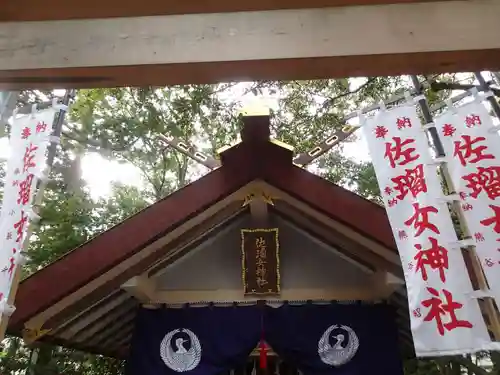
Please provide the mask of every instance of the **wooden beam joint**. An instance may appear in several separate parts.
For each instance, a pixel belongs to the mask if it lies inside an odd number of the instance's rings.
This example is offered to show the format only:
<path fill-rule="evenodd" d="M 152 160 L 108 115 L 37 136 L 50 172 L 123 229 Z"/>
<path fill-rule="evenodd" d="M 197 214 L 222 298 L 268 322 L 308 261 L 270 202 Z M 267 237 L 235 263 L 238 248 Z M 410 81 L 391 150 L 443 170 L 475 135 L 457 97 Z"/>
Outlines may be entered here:
<path fill-rule="evenodd" d="M 132 278 L 123 284 L 121 288 L 134 297 L 142 303 L 147 304 L 153 304 L 156 299 L 157 289 L 155 280 L 144 276 L 137 276 Z"/>
<path fill-rule="evenodd" d="M 379 270 L 372 275 L 373 282 L 372 285 L 374 295 L 381 299 L 388 299 L 400 286 L 404 285 L 404 281 L 391 273 L 383 270 Z"/>

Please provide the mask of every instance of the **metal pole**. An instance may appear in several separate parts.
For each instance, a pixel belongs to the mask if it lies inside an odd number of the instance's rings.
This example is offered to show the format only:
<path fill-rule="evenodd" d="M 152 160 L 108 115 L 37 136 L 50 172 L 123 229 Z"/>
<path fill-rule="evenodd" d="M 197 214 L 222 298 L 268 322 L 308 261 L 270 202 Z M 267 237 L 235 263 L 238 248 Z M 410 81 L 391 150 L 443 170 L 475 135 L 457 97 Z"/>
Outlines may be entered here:
<path fill-rule="evenodd" d="M 444 157 L 445 155 L 444 149 L 435 127 L 431 127 L 429 130 L 429 133 L 436 151 L 438 157 Z M 423 116 L 426 123 L 428 124 L 433 122 L 433 117 L 431 111 L 427 102 L 425 98 L 419 99 L 419 105 L 422 111 Z M 417 96 L 423 94 L 423 86 L 419 81 L 417 76 L 413 75 L 412 74 L 411 79 Z"/>
<path fill-rule="evenodd" d="M 59 137 L 61 136 L 64 119 L 65 115 L 67 111 L 65 110 L 60 110 L 54 122 L 52 136 Z M 51 169 L 53 164 L 57 149 L 57 143 L 51 143 L 48 148 L 48 151 L 46 163 L 49 170 Z M 75 90 L 67 90 L 62 100 L 62 104 L 69 105 L 70 100 L 75 96 Z"/>
<path fill-rule="evenodd" d="M 3 91 L 5 92 L 0 92 L 0 138 L 5 134 L 4 130 L 8 120 L 11 116 L 16 105 L 17 100 L 20 92 L 9 92 Z"/>
<path fill-rule="evenodd" d="M 484 78 L 481 73 L 482 72 L 475 72 L 474 74 L 477 80 L 478 81 L 482 91 L 486 92 L 490 90 L 489 85 Z M 500 106 L 498 102 L 496 100 L 494 96 L 491 96 L 487 98 L 488 102 L 491 104 L 493 111 L 499 120 L 500 118 Z"/>
<path fill-rule="evenodd" d="M 491 72 L 491 73 L 495 80 L 497 85 L 500 85 L 500 72 Z"/>

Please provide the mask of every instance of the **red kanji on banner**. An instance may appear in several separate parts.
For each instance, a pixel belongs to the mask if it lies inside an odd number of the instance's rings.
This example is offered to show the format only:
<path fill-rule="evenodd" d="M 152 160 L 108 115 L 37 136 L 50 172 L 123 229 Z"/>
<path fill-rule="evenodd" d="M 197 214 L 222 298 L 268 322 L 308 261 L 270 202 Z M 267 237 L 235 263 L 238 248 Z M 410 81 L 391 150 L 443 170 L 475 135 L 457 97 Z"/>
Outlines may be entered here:
<path fill-rule="evenodd" d="M 30 137 L 31 135 L 31 129 L 28 127 L 24 127 L 21 132 L 21 137 L 22 139 L 26 139 Z"/>
<path fill-rule="evenodd" d="M 374 130 L 376 138 L 384 138 L 385 140 L 385 136 L 388 134 L 388 130 L 386 127 L 379 125 L 381 126 L 376 126 L 375 130 Z"/>
<path fill-rule="evenodd" d="M 480 221 L 481 224 L 485 226 L 489 226 L 493 224 L 493 229 L 496 233 L 500 233 L 500 207 L 493 205 L 489 205 L 489 206 L 493 211 L 493 216 Z"/>
<path fill-rule="evenodd" d="M 476 241 L 477 242 L 481 242 L 485 241 L 484 235 L 482 233 L 478 232 L 476 232 L 475 234 L 474 232 L 474 237 Z"/>
<path fill-rule="evenodd" d="M 444 124 L 442 127 L 442 132 L 444 137 L 448 136 L 449 137 L 453 136 L 456 131 L 456 128 L 451 125 L 453 124 Z"/>
<path fill-rule="evenodd" d="M 487 159 L 496 159 L 492 154 L 484 154 L 484 152 L 488 147 L 484 145 L 481 146 L 475 145 L 479 142 L 485 141 L 487 139 L 484 137 L 477 137 L 473 139 L 468 135 L 462 135 L 462 141 L 454 141 L 454 152 L 453 157 L 457 156 L 463 166 L 466 166 L 467 162 L 472 163 L 476 163 L 479 161 Z"/>
<path fill-rule="evenodd" d="M 414 209 L 414 214 L 408 219 L 403 223 L 408 226 L 413 225 L 416 230 L 415 237 L 418 237 L 424 230 L 428 229 L 440 235 L 439 229 L 433 224 L 429 222 L 429 213 L 437 213 L 438 209 L 432 206 L 420 207 L 420 203 L 413 203 L 412 205 Z"/>
<path fill-rule="evenodd" d="M 392 207 L 397 204 L 398 200 L 397 202 L 397 199 L 394 198 L 388 201 L 388 206 L 391 207 Z"/>
<path fill-rule="evenodd" d="M 18 197 L 17 202 L 19 204 L 25 205 L 29 203 L 30 201 L 31 195 L 31 191 L 32 183 L 34 175 L 33 174 L 29 174 L 24 181 L 22 181 L 19 185 Z"/>
<path fill-rule="evenodd" d="M 485 266 L 489 267 L 490 268 L 494 266 L 495 264 L 491 258 L 486 258 L 485 261 Z"/>
<path fill-rule="evenodd" d="M 28 218 L 25 214 L 24 210 L 21 210 L 21 218 L 18 222 L 14 224 L 14 228 L 18 231 L 17 232 L 16 242 L 21 242 L 24 232 L 25 226 L 27 223 Z"/>
<path fill-rule="evenodd" d="M 407 239 L 408 237 L 408 236 L 405 230 L 400 230 L 399 229 L 398 234 L 399 239 L 404 240 L 402 239 Z"/>
<path fill-rule="evenodd" d="M 400 137 L 393 137 L 394 143 L 394 147 L 391 142 L 386 142 L 386 150 L 383 158 L 388 158 L 390 164 L 392 168 L 395 168 L 396 164 L 403 166 L 419 158 L 419 154 L 411 155 L 417 150 L 412 147 L 406 147 L 410 144 L 415 141 L 412 139 L 407 139 L 402 141 Z"/>
<path fill-rule="evenodd" d="M 15 260 L 13 256 L 12 255 L 9 259 L 10 263 L 8 271 L 9 277 L 11 279 L 13 275 L 13 272 L 15 268 Z"/>
<path fill-rule="evenodd" d="M 43 121 L 41 121 L 37 123 L 36 128 L 36 133 L 45 132 L 47 129 L 47 124 Z"/>
<path fill-rule="evenodd" d="M 467 127 L 470 128 L 476 125 L 481 125 L 482 123 L 480 118 L 479 115 L 472 114 L 468 116 L 466 116 L 465 121 Z"/>
<path fill-rule="evenodd" d="M 433 296 L 426 300 L 422 301 L 422 306 L 429 308 L 428 312 L 423 321 L 431 321 L 435 320 L 439 334 L 444 337 L 445 329 L 451 331 L 457 328 L 472 328 L 473 326 L 469 321 L 463 320 L 459 320 L 456 315 L 456 311 L 462 308 L 464 304 L 454 301 L 452 293 L 445 289 L 442 290 L 446 301 L 441 300 L 440 294 L 437 290 L 431 287 L 426 287 L 427 291 Z M 448 317 L 447 322 L 443 324 L 443 317 Z"/>
<path fill-rule="evenodd" d="M 467 196 L 468 195 L 464 192 L 460 192 L 458 193 L 459 195 L 461 200 L 465 200 Z"/>
<path fill-rule="evenodd" d="M 468 175 L 465 175 L 461 178 L 469 183 L 465 185 L 473 191 L 470 194 L 471 197 L 475 198 L 484 190 L 488 197 L 493 200 L 500 196 L 500 167 L 494 166 L 488 167 L 478 167 L 476 173 L 472 173 Z"/>
<path fill-rule="evenodd" d="M 23 159 L 23 172 L 28 172 L 30 168 L 35 167 L 36 165 L 33 160 L 35 156 L 34 153 L 38 148 L 38 146 L 34 145 L 31 142 L 30 145 L 26 148 L 25 153 Z"/>
<path fill-rule="evenodd" d="M 412 126 L 410 119 L 411 118 L 405 117 L 400 117 L 399 119 L 398 117 L 396 121 L 397 127 L 400 130 L 404 128 L 411 128 Z"/>
<path fill-rule="evenodd" d="M 448 268 L 448 250 L 442 246 L 438 244 L 438 240 L 429 236 L 429 240 L 431 244 L 430 248 L 423 250 L 421 244 L 416 244 L 415 247 L 418 251 L 414 258 L 417 262 L 417 264 L 415 272 L 421 271 L 422 279 L 426 282 L 428 278 L 427 271 L 425 267 L 427 265 L 434 270 L 439 270 L 440 279 L 444 282 L 446 281 L 445 270 L 449 269 Z"/>
<path fill-rule="evenodd" d="M 400 200 L 404 199 L 409 192 L 415 197 L 422 192 L 427 192 L 427 188 L 422 163 L 413 169 L 405 169 L 405 175 L 398 176 L 391 179 L 395 184 L 394 189 L 400 193 L 395 197 Z"/>
<path fill-rule="evenodd" d="M 469 211 L 473 209 L 473 206 L 469 203 L 463 203 L 462 206 L 463 211 Z"/>
<path fill-rule="evenodd" d="M 387 195 L 391 195 L 393 191 L 393 190 L 388 186 L 384 188 L 384 193 Z"/>

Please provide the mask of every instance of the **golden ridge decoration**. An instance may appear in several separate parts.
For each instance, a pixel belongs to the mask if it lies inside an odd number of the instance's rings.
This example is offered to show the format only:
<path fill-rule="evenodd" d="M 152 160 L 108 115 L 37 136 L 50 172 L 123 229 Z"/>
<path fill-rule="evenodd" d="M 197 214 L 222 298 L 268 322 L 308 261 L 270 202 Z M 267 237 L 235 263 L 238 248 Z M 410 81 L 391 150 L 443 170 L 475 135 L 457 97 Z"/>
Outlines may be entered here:
<path fill-rule="evenodd" d="M 36 341 L 40 338 L 46 335 L 53 330 L 51 329 L 44 329 L 40 327 L 38 328 L 30 328 L 26 327 L 23 329 L 22 336 L 24 341 L 28 345 Z"/>
<path fill-rule="evenodd" d="M 267 229 L 241 229 L 242 276 L 245 295 L 275 295 L 280 293 L 280 286 L 281 280 L 280 271 L 279 248 L 279 228 L 269 228 Z"/>
<path fill-rule="evenodd" d="M 264 201 L 266 203 L 270 205 L 274 205 L 273 199 L 277 199 L 270 194 L 262 190 L 255 190 L 246 195 L 243 202 L 242 207 L 244 207 L 249 204 L 255 199 L 260 199 Z"/>

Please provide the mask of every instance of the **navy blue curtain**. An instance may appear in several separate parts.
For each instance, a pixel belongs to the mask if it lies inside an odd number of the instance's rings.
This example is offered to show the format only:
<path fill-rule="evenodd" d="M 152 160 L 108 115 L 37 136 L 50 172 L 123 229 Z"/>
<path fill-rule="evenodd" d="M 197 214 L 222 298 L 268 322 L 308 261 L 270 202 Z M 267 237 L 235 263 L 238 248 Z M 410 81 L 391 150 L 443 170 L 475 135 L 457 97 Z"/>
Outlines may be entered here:
<path fill-rule="evenodd" d="M 397 331 L 394 312 L 390 306 L 384 304 L 370 305 L 353 304 L 351 305 L 337 304 L 319 305 L 307 304 L 299 306 L 285 305 L 278 308 L 267 308 L 265 316 L 265 339 L 281 358 L 298 368 L 307 375 L 367 375 L 371 374 L 402 375 L 402 367 L 398 348 Z"/>
<path fill-rule="evenodd" d="M 262 323 L 262 309 L 256 306 L 236 306 L 232 307 L 192 307 L 176 309 L 141 309 L 137 317 L 130 355 L 127 362 L 126 375 L 170 375 L 187 372 L 191 375 L 214 375 L 245 364 L 250 353 L 257 345 L 260 339 Z"/>

